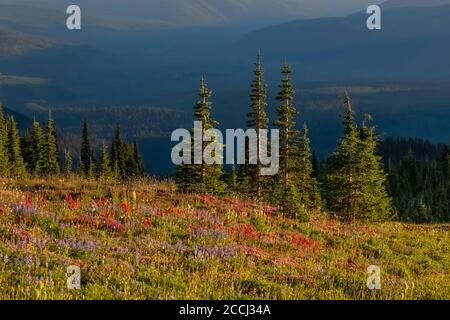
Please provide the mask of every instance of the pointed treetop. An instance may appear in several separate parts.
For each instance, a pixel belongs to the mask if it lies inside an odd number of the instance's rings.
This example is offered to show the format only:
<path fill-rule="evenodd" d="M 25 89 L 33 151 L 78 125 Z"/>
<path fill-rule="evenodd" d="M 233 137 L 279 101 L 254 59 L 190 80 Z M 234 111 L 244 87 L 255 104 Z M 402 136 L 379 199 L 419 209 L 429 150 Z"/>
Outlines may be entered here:
<path fill-rule="evenodd" d="M 373 119 L 373 118 L 371 114 L 365 113 L 363 117 L 363 120 L 362 125 L 364 128 L 368 126 L 371 121 L 372 123 Z"/>
<path fill-rule="evenodd" d="M 309 129 L 306 122 L 304 122 L 303 126 L 303 130 L 304 134 L 308 134 L 309 130 Z"/>

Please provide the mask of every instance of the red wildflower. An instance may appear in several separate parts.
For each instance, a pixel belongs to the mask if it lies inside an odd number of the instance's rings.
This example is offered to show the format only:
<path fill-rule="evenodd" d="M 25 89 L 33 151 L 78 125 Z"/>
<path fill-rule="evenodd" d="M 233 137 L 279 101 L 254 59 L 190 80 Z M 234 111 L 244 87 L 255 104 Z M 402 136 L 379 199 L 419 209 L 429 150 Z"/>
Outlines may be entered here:
<path fill-rule="evenodd" d="M 249 237 L 255 237 L 257 236 L 257 232 L 254 227 L 248 224 L 243 224 L 241 225 L 241 229 L 245 235 Z"/>
<path fill-rule="evenodd" d="M 70 194 L 66 196 L 66 201 L 68 204 L 71 210 L 76 210 L 79 205 L 80 205 L 81 201 L 80 199 L 74 200 L 72 196 Z"/>
<path fill-rule="evenodd" d="M 145 226 L 149 228 L 153 226 L 152 220 L 150 219 L 145 219 L 143 222 L 144 226 Z"/>
<path fill-rule="evenodd" d="M 26 194 L 24 198 L 23 204 L 27 206 L 31 206 L 33 201 L 32 196 L 31 194 Z"/>
<path fill-rule="evenodd" d="M 109 201 L 107 198 L 103 197 L 101 197 L 98 201 L 99 204 L 103 206 L 104 206 L 108 205 Z"/>
<path fill-rule="evenodd" d="M 131 204 L 127 202 L 124 202 L 119 205 L 119 206 L 125 213 L 129 214 L 131 212 L 132 208 Z"/>
<path fill-rule="evenodd" d="M 293 235 L 295 236 L 288 236 L 286 237 L 289 242 L 293 245 L 298 245 L 307 248 L 317 249 L 319 245 L 318 244 L 315 240 L 314 242 L 314 240 L 302 235 L 296 235 L 298 236 Z"/>

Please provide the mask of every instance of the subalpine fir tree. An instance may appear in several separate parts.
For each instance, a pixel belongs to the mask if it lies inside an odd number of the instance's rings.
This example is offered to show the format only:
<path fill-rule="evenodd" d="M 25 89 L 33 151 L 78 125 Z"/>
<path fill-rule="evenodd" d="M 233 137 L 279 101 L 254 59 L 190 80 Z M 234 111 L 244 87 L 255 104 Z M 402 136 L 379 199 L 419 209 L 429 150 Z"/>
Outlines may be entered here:
<path fill-rule="evenodd" d="M 126 145 L 126 166 L 125 170 L 127 179 L 128 178 L 135 178 L 143 175 L 144 174 L 144 170 L 141 158 L 139 152 L 139 150 L 138 145 L 136 140 L 134 140 L 133 144 L 129 145 Z"/>
<path fill-rule="evenodd" d="M 228 177 L 227 181 L 230 192 L 234 193 L 239 191 L 237 174 L 236 167 L 237 166 L 233 165 L 228 175 Z"/>
<path fill-rule="evenodd" d="M 123 140 L 122 135 L 121 127 L 117 124 L 115 133 L 112 141 L 111 148 L 111 155 L 110 160 L 111 164 L 111 168 L 113 168 L 113 172 L 120 178 L 126 178 L 126 162 L 127 154 L 126 145 Z"/>
<path fill-rule="evenodd" d="M 320 192 L 317 180 L 314 176 L 314 170 L 311 156 L 310 141 L 308 135 L 308 128 L 305 123 L 299 137 L 296 150 L 296 160 L 294 164 L 295 172 L 295 180 L 299 199 L 302 204 L 304 209 L 306 210 L 319 209 L 321 202 Z"/>
<path fill-rule="evenodd" d="M 184 164 L 180 165 L 177 171 L 176 179 L 179 190 L 185 192 L 193 192 L 217 194 L 222 194 L 225 190 L 225 184 L 221 179 L 223 173 L 221 164 L 206 164 L 203 158 L 201 164 L 194 164 L 193 151 L 191 154 L 191 164 Z M 211 118 L 211 108 L 212 104 L 209 100 L 212 94 L 207 85 L 203 77 L 201 78 L 199 90 L 199 99 L 194 108 L 194 116 L 196 121 L 200 121 L 202 124 L 202 131 L 198 133 L 203 136 L 207 130 L 212 129 L 219 123 Z M 194 149 L 199 147 L 203 155 L 207 147 L 216 140 L 208 142 L 204 141 L 201 145 L 196 146 L 193 140 L 191 145 Z"/>
<path fill-rule="evenodd" d="M 278 118 L 275 122 L 275 126 L 280 130 L 280 141 L 279 160 L 280 166 L 278 174 L 280 184 L 285 187 L 292 182 L 294 169 L 295 155 L 295 150 L 296 148 L 295 143 L 298 133 L 295 127 L 295 118 L 297 114 L 297 111 L 293 103 L 294 96 L 294 92 L 290 78 L 291 70 L 288 65 L 284 65 L 282 71 L 283 77 L 277 98 L 280 102 L 280 105 L 277 109 L 277 114 Z"/>
<path fill-rule="evenodd" d="M 43 169 L 45 166 L 45 148 L 44 137 L 41 126 L 40 126 L 39 122 L 34 119 L 32 126 L 32 145 L 33 153 L 32 168 L 32 172 L 37 174 L 41 174 Z"/>
<path fill-rule="evenodd" d="M 305 206 L 299 196 L 297 178 L 298 165 L 297 152 L 298 148 L 296 144 L 298 137 L 298 132 L 295 128 L 295 119 L 297 111 L 293 103 L 294 97 L 294 92 L 290 77 L 291 71 L 290 67 L 285 64 L 282 69 L 282 73 L 283 77 L 279 86 L 280 90 L 277 97 L 280 102 L 277 112 L 277 119 L 274 124 L 280 130 L 280 139 L 279 160 L 280 166 L 278 174 L 275 178 L 271 194 L 270 201 L 279 207 L 281 212 L 292 217 L 299 218 L 303 220 L 307 220 L 307 214 Z"/>
<path fill-rule="evenodd" d="M 257 59 L 255 64 L 254 79 L 251 86 L 251 110 L 247 117 L 247 127 L 255 129 L 257 135 L 257 139 L 255 148 L 257 156 L 260 152 L 259 148 L 261 137 L 262 137 L 261 130 L 268 128 L 268 118 L 266 112 L 266 84 L 264 78 L 264 71 L 261 59 L 261 55 L 258 52 Z M 267 182 L 264 176 L 261 175 L 261 171 L 262 165 L 258 156 L 257 163 L 255 166 L 247 163 L 241 171 L 240 178 L 242 184 L 249 187 L 249 190 L 243 190 L 251 196 L 260 199 L 264 197 L 264 186 Z M 248 160 L 248 153 L 247 155 L 247 162 Z"/>
<path fill-rule="evenodd" d="M 112 173 L 110 165 L 110 159 L 107 145 L 103 142 L 102 146 L 100 158 L 99 171 L 99 177 L 105 179 L 111 178 L 112 177 Z"/>
<path fill-rule="evenodd" d="M 60 170 L 58 158 L 58 147 L 57 143 L 56 128 L 52 116 L 51 111 L 49 111 L 46 132 L 44 138 L 43 148 L 44 160 L 42 168 L 41 173 L 45 175 L 55 175 L 59 174 Z"/>
<path fill-rule="evenodd" d="M 354 114 L 348 94 L 345 91 L 344 100 L 345 109 L 344 126 L 345 131 L 336 150 L 332 155 L 329 161 L 325 181 L 325 193 L 328 209 L 343 220 L 351 223 L 357 219 L 383 220 L 391 214 L 390 200 L 387 194 L 385 185 L 386 179 L 378 157 L 376 156 L 377 142 L 372 128 L 365 126 L 359 130 L 354 121 Z"/>
<path fill-rule="evenodd" d="M 358 147 L 359 143 L 358 130 L 354 120 L 354 114 L 348 94 L 345 91 L 344 98 L 345 111 L 344 122 L 344 135 L 341 139 L 336 150 L 330 157 L 327 168 L 327 175 L 325 181 L 325 192 L 328 209 L 343 220 L 349 222 L 353 222 L 360 211 L 361 203 L 363 200 L 363 196 L 361 192 L 361 180 L 358 174 L 358 167 L 359 163 L 358 154 Z"/>
<path fill-rule="evenodd" d="M 83 172 L 86 177 L 92 177 L 93 175 L 95 163 L 93 153 L 93 151 L 90 144 L 89 138 L 88 125 L 86 119 L 83 121 L 82 138 L 80 156 L 81 163 L 83 170 Z"/>
<path fill-rule="evenodd" d="M 16 122 L 12 116 L 8 118 L 7 127 L 8 132 L 7 137 L 7 150 L 9 157 L 9 174 L 14 177 L 22 177 L 26 175 L 26 169 L 25 164 L 23 158 L 21 154 L 20 141 L 19 133 L 17 129 Z"/>
<path fill-rule="evenodd" d="M 136 170 L 136 174 L 137 176 L 141 176 L 144 175 L 145 171 L 144 165 L 140 154 L 139 149 L 138 143 L 136 139 L 134 139 L 132 151 L 133 160 Z"/>
<path fill-rule="evenodd" d="M 8 166 L 8 161 L 7 144 L 6 146 L 7 138 L 6 121 L 5 121 L 3 108 L 1 102 L 0 103 L 0 177 L 3 177 L 8 175 L 8 170 L 9 164 Z"/>
<path fill-rule="evenodd" d="M 72 156 L 70 152 L 66 150 L 64 153 L 64 161 L 61 170 L 62 175 L 66 176 L 66 177 L 71 175 L 72 173 L 73 161 Z"/>
<path fill-rule="evenodd" d="M 23 134 L 20 140 L 21 144 L 21 153 L 28 173 L 33 173 L 33 154 L 32 135 L 28 129 L 23 133 Z"/>
<path fill-rule="evenodd" d="M 358 152 L 359 156 L 359 174 L 362 182 L 361 189 L 364 199 L 361 205 L 361 210 L 357 217 L 365 220 L 376 221 L 381 221 L 391 219 L 393 214 L 392 201 L 387 191 L 387 176 L 384 170 L 381 157 L 377 154 L 378 140 L 374 128 L 369 126 L 367 122 L 371 121 L 371 115 L 366 115 L 362 126 L 359 131 L 359 148 Z"/>

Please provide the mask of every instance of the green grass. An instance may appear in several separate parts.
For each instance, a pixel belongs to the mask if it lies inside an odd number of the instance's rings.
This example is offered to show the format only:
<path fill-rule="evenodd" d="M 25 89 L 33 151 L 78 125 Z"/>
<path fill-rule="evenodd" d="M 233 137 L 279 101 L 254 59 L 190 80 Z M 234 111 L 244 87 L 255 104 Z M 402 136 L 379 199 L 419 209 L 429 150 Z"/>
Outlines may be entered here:
<path fill-rule="evenodd" d="M 379 224 L 343 224 L 320 213 L 313 214 L 309 223 L 303 223 L 272 213 L 271 208 L 246 202 L 236 198 L 219 199 L 209 196 L 176 194 L 172 183 L 146 180 L 127 185 L 90 181 L 73 178 L 67 180 L 55 179 L 18 181 L 0 179 L 0 299 L 450 299 L 450 225 L 416 225 L 392 222 Z M 367 277 L 366 270 L 369 265 L 378 265 L 381 269 L 382 289 L 371 291 L 366 286 Z M 67 277 L 66 270 L 71 264 L 81 267 L 81 290 L 69 290 L 66 285 Z"/>

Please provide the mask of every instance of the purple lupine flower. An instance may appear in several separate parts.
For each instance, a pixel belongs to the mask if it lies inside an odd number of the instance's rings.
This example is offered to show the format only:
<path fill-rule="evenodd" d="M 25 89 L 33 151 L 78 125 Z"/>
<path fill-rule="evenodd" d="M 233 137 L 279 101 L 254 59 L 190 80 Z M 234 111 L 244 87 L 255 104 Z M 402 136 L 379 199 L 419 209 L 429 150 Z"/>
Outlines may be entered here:
<path fill-rule="evenodd" d="M 61 249 L 72 249 L 84 251 L 94 251 L 97 247 L 96 243 L 94 241 L 90 240 L 77 240 L 66 238 L 57 241 L 56 245 Z"/>
<path fill-rule="evenodd" d="M 230 246 L 222 246 L 224 247 L 212 246 L 212 247 L 201 245 L 197 245 L 195 249 L 194 250 L 194 255 L 199 258 L 217 258 L 221 259 L 226 260 L 234 256 L 235 256 L 236 252 L 234 247 Z"/>

